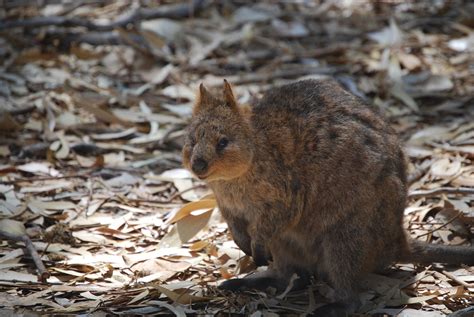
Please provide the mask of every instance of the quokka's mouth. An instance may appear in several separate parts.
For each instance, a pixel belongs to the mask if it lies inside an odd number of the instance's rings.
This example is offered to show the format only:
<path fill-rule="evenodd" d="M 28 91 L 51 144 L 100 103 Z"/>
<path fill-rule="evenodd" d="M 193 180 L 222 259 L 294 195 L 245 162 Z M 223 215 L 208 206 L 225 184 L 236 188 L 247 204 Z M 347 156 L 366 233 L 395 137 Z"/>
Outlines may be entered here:
<path fill-rule="evenodd" d="M 200 180 L 204 181 L 208 181 L 214 177 L 215 176 L 215 172 L 213 170 L 209 170 L 209 168 L 205 173 L 201 174 L 198 174 L 194 173 L 195 176 Z"/>
<path fill-rule="evenodd" d="M 209 174 L 204 174 L 206 175 L 196 175 L 200 180 L 204 180 L 208 178 L 209 176 Z"/>

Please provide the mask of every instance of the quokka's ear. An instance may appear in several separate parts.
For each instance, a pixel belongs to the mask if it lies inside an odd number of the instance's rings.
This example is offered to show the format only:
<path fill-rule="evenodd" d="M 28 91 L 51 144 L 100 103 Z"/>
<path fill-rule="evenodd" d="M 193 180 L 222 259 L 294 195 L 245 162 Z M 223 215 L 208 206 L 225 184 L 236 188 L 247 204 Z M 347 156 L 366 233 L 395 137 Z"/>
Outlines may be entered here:
<path fill-rule="evenodd" d="M 199 90 L 197 94 L 196 99 L 193 110 L 193 114 L 199 113 L 198 112 L 202 109 L 211 106 L 214 102 L 214 98 L 211 94 L 205 87 L 202 82 L 199 87 Z"/>
<path fill-rule="evenodd" d="M 234 96 L 231 86 L 225 78 L 224 81 L 224 88 L 223 86 L 224 94 L 224 99 L 226 106 L 233 108 L 233 109 L 238 110 L 237 102 Z"/>

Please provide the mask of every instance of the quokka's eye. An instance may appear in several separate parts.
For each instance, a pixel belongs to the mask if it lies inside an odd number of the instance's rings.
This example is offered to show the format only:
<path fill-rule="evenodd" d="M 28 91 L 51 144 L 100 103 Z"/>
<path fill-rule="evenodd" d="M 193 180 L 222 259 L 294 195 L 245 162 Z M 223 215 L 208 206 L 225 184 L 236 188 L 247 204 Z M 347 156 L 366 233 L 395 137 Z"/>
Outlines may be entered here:
<path fill-rule="evenodd" d="M 220 139 L 216 146 L 216 150 L 219 152 L 224 150 L 227 146 L 229 142 L 229 141 L 226 137 Z"/>

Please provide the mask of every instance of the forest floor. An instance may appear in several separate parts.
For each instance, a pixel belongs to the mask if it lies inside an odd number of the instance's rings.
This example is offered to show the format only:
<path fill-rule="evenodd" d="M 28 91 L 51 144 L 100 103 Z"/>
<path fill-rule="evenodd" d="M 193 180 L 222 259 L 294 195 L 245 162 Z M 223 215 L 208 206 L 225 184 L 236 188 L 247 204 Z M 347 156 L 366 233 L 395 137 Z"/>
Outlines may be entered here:
<path fill-rule="evenodd" d="M 304 291 L 274 295 L 260 292 L 226 293 L 215 288 L 222 280 L 251 273 L 256 267 L 233 243 L 209 190 L 182 168 L 180 154 L 184 129 L 191 113 L 195 90 L 202 81 L 209 87 L 220 87 L 225 77 L 233 86 L 241 104 L 251 103 L 269 87 L 304 78 L 335 77 L 345 88 L 382 110 L 402 138 L 409 159 L 410 189 L 404 224 L 414 239 L 450 245 L 472 245 L 474 237 L 474 5 L 468 1 L 326 1 L 304 2 L 270 1 L 256 5 L 245 1 L 187 1 L 141 6 L 138 1 L 98 1 L 67 2 L 47 1 L 38 2 L 4 1 L 0 9 L 0 298 L 1 314 L 55 314 L 134 315 L 236 314 L 258 316 L 302 316 L 323 303 L 331 289 L 318 281 Z M 460 316 L 474 304 L 474 267 L 459 266 L 396 264 L 385 275 L 371 275 L 362 286 L 360 315 L 439 316 Z"/>

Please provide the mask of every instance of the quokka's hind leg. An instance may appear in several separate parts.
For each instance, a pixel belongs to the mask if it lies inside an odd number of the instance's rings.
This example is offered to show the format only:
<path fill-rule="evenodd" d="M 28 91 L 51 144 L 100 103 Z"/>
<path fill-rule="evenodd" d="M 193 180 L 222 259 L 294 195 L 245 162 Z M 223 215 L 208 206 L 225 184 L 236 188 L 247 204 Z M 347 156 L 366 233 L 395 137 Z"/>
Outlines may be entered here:
<path fill-rule="evenodd" d="M 225 290 L 234 291 L 257 290 L 266 291 L 272 288 L 276 290 L 276 293 L 281 293 L 286 290 L 289 284 L 290 280 L 288 279 L 283 279 L 277 275 L 269 274 L 269 271 L 255 273 L 245 278 L 237 278 L 228 280 L 220 284 L 218 288 Z M 299 277 L 295 282 L 294 280 L 291 290 L 294 291 L 304 289 L 309 283 L 309 279 L 305 279 L 304 277 Z"/>
<path fill-rule="evenodd" d="M 356 311 L 360 305 L 356 288 L 357 283 L 367 270 L 371 271 L 371 261 L 367 259 L 368 253 L 364 252 L 368 247 L 365 243 L 365 237 L 355 235 L 347 239 L 341 236 L 341 232 L 337 232 L 333 234 L 328 234 L 322 244 L 322 248 L 321 257 L 318 262 L 318 271 L 320 271 L 320 275 L 325 276 L 326 280 L 334 290 L 334 294 L 333 303 L 322 306 L 315 310 L 311 316 L 331 317 L 348 316 Z"/>
<path fill-rule="evenodd" d="M 286 290 L 290 283 L 292 283 L 291 290 L 299 290 L 305 288 L 310 282 L 310 275 L 307 271 L 295 269 L 289 267 L 285 267 L 282 269 L 277 267 L 273 262 L 266 271 L 257 272 L 243 278 L 230 279 L 222 283 L 218 288 L 232 291 L 255 290 L 267 291 L 270 288 L 274 288 L 278 294 Z M 293 274 L 297 273 L 296 279 L 292 280 Z"/>
<path fill-rule="evenodd" d="M 333 302 L 317 308 L 310 316 L 319 317 L 344 317 L 349 316 L 359 308 L 360 304 L 357 293 L 354 289 L 354 281 L 358 279 L 353 274 L 347 273 L 351 271 L 351 266 L 349 261 L 347 265 L 337 265 L 340 263 L 334 263 L 331 272 L 327 272 L 328 282 L 333 288 L 334 290 Z"/>
<path fill-rule="evenodd" d="M 243 278 L 238 278 L 232 279 L 225 281 L 219 285 L 220 290 L 221 289 L 233 291 L 258 290 L 265 291 L 270 288 L 274 288 L 277 292 L 281 292 L 285 290 L 289 280 L 279 274 L 276 270 L 270 268 L 265 271 L 261 272 L 257 272 Z"/>

